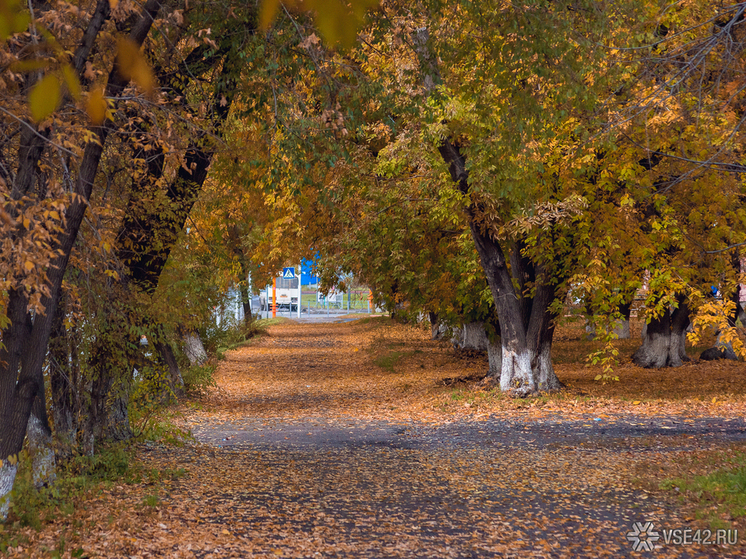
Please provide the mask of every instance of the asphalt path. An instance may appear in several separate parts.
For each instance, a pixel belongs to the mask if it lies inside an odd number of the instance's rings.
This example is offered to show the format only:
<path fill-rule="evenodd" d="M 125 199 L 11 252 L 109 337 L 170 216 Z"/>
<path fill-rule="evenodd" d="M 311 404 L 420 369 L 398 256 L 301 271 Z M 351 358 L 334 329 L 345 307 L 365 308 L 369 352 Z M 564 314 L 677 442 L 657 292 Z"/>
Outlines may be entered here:
<path fill-rule="evenodd" d="M 310 481 L 308 495 L 287 494 L 282 482 L 251 497 L 286 514 L 279 514 L 286 531 L 310 537 L 324 528 L 330 545 L 322 556 L 349 557 L 743 557 L 744 547 L 737 545 L 686 546 L 663 542 L 662 529 L 689 529 L 691 519 L 679 518 L 674 502 L 656 497 L 629 484 L 627 468 L 648 456 L 653 460 L 701 449 L 719 448 L 746 440 L 746 422 L 742 419 L 623 415 L 611 417 L 580 416 L 567 419 L 558 414 L 539 419 L 488 417 L 477 421 L 464 419 L 438 425 L 409 421 L 392 421 L 309 417 L 290 420 L 272 420 L 244 417 L 223 423 L 194 425 L 194 437 L 223 456 L 267 463 L 280 479 L 301 475 Z M 637 532 L 646 525 L 658 536 L 654 551 L 635 551 Z M 315 521 L 296 511 L 317 510 Z M 395 526 L 393 541 L 384 526 Z M 249 524 L 263 521 L 250 517 L 242 519 Z"/>

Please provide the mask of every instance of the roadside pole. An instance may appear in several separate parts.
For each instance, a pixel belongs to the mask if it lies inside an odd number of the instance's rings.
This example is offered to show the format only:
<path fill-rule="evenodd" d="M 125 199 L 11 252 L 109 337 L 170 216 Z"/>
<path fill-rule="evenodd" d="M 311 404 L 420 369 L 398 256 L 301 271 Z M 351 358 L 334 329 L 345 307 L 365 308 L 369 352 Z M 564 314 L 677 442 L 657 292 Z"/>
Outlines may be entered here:
<path fill-rule="evenodd" d="M 297 315 L 298 320 L 301 318 L 302 298 L 302 261 L 299 266 L 298 281 L 298 294 Z"/>
<path fill-rule="evenodd" d="M 276 318 L 277 311 L 277 307 L 276 286 L 277 280 L 276 276 L 273 280 L 273 286 L 272 291 L 273 295 L 272 314 L 272 318 Z"/>

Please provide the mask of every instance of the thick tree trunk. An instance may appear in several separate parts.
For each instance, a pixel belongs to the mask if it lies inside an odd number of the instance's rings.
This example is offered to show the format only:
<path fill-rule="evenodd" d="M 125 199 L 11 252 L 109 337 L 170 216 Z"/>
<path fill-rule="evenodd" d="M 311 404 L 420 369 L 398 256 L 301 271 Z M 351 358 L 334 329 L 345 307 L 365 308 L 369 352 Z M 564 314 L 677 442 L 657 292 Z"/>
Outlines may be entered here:
<path fill-rule="evenodd" d="M 239 285 L 239 290 L 241 298 L 241 302 L 243 313 L 243 318 L 245 326 L 250 326 L 253 318 L 252 313 L 250 299 L 250 295 L 248 289 L 248 285 L 241 283 Z"/>
<path fill-rule="evenodd" d="M 45 425 L 33 412 L 29 418 L 26 435 L 28 444 L 28 448 L 32 463 L 32 473 L 34 485 L 37 489 L 54 482 L 56 478 L 56 465 L 52 434 L 48 425 Z"/>
<path fill-rule="evenodd" d="M 9 512 L 11 492 L 17 472 L 17 463 L 12 463 L 6 459 L 0 467 L 0 522 L 4 522 L 7 518 Z"/>
<path fill-rule="evenodd" d="M 459 341 L 458 346 L 462 349 L 471 349 L 480 351 L 484 351 L 488 350 L 489 340 L 482 322 L 471 322 L 463 325 L 463 326 L 459 331 Z"/>
<path fill-rule="evenodd" d="M 78 351 L 74 351 L 78 344 L 77 328 L 73 328 L 68 332 L 64 325 L 64 318 L 66 310 L 64 300 L 60 304 L 55 314 L 49 348 L 48 360 L 53 412 L 52 416 L 57 444 L 57 456 L 64 460 L 71 457 L 79 433 L 82 408 L 81 403 L 81 394 L 82 390 Z"/>
<path fill-rule="evenodd" d="M 104 430 L 104 437 L 109 440 L 116 441 L 129 441 L 134 435 L 130 424 L 128 411 L 129 397 L 129 391 L 122 388 L 123 392 L 118 393 L 106 410 L 106 422 Z"/>
<path fill-rule="evenodd" d="M 184 333 L 182 337 L 184 345 L 184 352 L 188 359 L 191 366 L 201 366 L 207 361 L 208 357 L 198 333 L 194 331 L 189 331 Z"/>
<path fill-rule="evenodd" d="M 631 302 L 620 305 L 619 311 L 622 317 L 617 323 L 614 328 L 614 332 L 617 336 L 617 339 L 630 339 L 630 320 L 632 304 Z"/>
<path fill-rule="evenodd" d="M 431 340 L 437 340 L 442 338 L 441 325 L 437 313 L 429 311 L 428 316 L 431 326 Z"/>
<path fill-rule="evenodd" d="M 679 306 L 672 311 L 667 308 L 660 317 L 653 317 L 647 325 L 642 346 L 632 355 L 632 360 L 636 365 L 647 368 L 677 367 L 690 360 L 685 351 L 685 343 L 686 329 L 689 324 L 689 309 L 684 299 L 679 297 Z"/>
<path fill-rule="evenodd" d="M 501 390 L 518 397 L 530 395 L 542 390 L 553 390 L 562 386 L 551 365 L 552 318 L 549 307 L 554 297 L 554 291 L 542 270 L 537 268 L 533 274 L 536 286 L 536 294 L 532 299 L 524 295 L 523 290 L 516 292 L 513 282 L 515 276 L 521 285 L 530 277 L 523 277 L 525 264 L 518 258 L 514 264 L 512 277 L 502 248 L 482 227 L 475 217 L 476 208 L 472 205 L 468 208 L 471 233 L 494 300 L 500 325 L 502 349 L 502 364 L 500 382 Z M 444 161 L 449 165 L 449 171 L 453 180 L 464 194 L 469 193 L 468 174 L 465 160 L 458 147 L 446 139 L 438 148 Z"/>
<path fill-rule="evenodd" d="M 502 371 L 502 344 L 500 339 L 493 341 L 488 341 L 487 351 L 488 355 L 488 370 L 487 379 L 490 384 L 499 384 Z"/>
<path fill-rule="evenodd" d="M 169 371 L 169 386 L 174 395 L 178 397 L 184 395 L 184 382 L 173 350 L 170 343 L 166 340 L 155 342 L 155 347 L 159 355 L 161 360 L 167 367 Z"/>
<path fill-rule="evenodd" d="M 86 421 L 81 443 L 85 453 L 91 457 L 94 453 L 97 442 L 103 439 L 108 416 L 107 405 L 107 400 L 114 380 L 101 372 L 98 376 L 91 381 L 89 385 L 89 394 L 90 400 L 86 416 Z"/>

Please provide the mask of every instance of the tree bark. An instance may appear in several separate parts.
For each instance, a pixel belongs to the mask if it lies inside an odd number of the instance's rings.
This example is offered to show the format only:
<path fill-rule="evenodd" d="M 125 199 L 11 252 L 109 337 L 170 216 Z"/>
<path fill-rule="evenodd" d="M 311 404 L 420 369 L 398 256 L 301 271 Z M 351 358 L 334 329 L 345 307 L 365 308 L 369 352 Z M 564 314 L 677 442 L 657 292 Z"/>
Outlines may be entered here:
<path fill-rule="evenodd" d="M 207 361 L 208 357 L 198 333 L 194 331 L 188 331 L 183 334 L 184 352 L 188 359 L 191 366 L 201 366 Z"/>
<path fill-rule="evenodd" d="M 630 339 L 630 321 L 632 302 L 619 305 L 619 311 L 622 317 L 612 325 L 612 332 L 616 335 L 617 339 Z M 597 333 L 591 320 L 587 318 L 586 327 L 587 339 L 592 340 L 596 338 Z M 587 317 L 591 316 L 592 312 L 589 308 L 589 306 L 586 306 Z"/>
<path fill-rule="evenodd" d="M 482 322 L 471 322 L 463 325 L 459 330 L 459 341 L 458 346 L 462 349 L 471 349 L 481 351 L 487 351 L 489 344 L 489 340 Z"/>
<path fill-rule="evenodd" d="M 81 415 L 82 411 L 81 396 L 82 391 L 80 366 L 77 348 L 79 342 L 76 327 L 67 332 L 64 323 L 64 318 L 66 313 L 65 302 L 66 297 L 63 297 L 55 314 L 49 347 L 48 360 L 53 412 L 52 416 L 57 443 L 57 457 L 65 460 L 71 457 L 81 428 Z"/>
<path fill-rule="evenodd" d="M 499 339 L 495 341 L 488 341 L 487 351 L 488 357 L 488 371 L 486 379 L 489 384 L 499 384 L 502 370 L 502 345 Z"/>
<path fill-rule="evenodd" d="M 240 282 L 239 285 L 239 290 L 241 298 L 241 303 L 243 311 L 244 325 L 249 326 L 252 322 L 252 312 L 251 307 L 250 296 L 247 283 Z"/>
<path fill-rule="evenodd" d="M 647 368 L 677 367 L 690 360 L 685 351 L 686 329 L 689 324 L 689 309 L 683 297 L 678 297 L 678 306 L 675 310 L 666 309 L 661 316 L 651 318 L 647 325 L 642 346 L 633 355 L 632 360 L 636 365 Z"/>
<path fill-rule="evenodd" d="M 184 383 L 173 349 L 168 341 L 164 339 L 156 341 L 154 345 L 159 355 L 162 362 L 167 366 L 169 373 L 169 382 L 170 388 L 174 395 L 180 398 L 184 393 Z"/>

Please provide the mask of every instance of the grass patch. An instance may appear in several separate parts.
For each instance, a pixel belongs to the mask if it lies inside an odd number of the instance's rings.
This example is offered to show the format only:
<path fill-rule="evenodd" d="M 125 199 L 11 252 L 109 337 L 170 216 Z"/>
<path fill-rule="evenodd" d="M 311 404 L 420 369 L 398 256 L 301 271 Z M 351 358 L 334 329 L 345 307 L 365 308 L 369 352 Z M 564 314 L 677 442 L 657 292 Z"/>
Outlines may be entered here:
<path fill-rule="evenodd" d="M 394 351 L 378 356 L 374 359 L 374 364 L 383 369 L 395 373 L 395 366 L 400 362 L 402 358 L 411 353 L 412 352 L 408 352 Z"/>
<path fill-rule="evenodd" d="M 291 319 L 284 317 L 275 317 L 273 318 L 257 319 L 254 323 L 258 329 L 263 329 L 265 334 L 268 327 L 287 323 L 291 321 Z"/>
<path fill-rule="evenodd" d="M 706 520 L 713 529 L 726 528 L 730 527 L 730 521 L 746 517 L 746 452 L 741 451 L 731 455 L 723 455 L 710 459 L 716 462 L 725 462 L 714 471 L 699 475 L 691 473 L 664 480 L 660 485 L 662 489 L 678 493 L 695 508 L 697 518 Z"/>
<path fill-rule="evenodd" d="M 383 325 L 391 323 L 390 317 L 386 316 L 367 316 L 369 317 L 360 318 L 353 322 L 357 325 L 366 325 L 370 324 L 379 325 Z"/>

